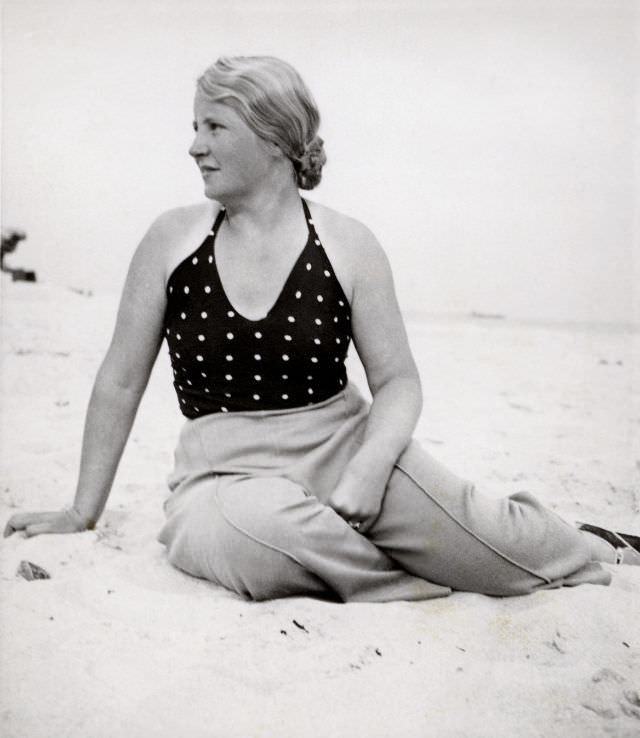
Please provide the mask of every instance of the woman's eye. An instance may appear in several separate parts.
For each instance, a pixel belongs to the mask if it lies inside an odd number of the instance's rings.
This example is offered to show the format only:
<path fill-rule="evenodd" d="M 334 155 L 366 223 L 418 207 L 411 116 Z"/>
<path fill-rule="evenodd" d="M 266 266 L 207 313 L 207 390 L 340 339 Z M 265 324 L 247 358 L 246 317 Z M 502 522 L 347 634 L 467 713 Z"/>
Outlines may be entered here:
<path fill-rule="evenodd" d="M 214 122 L 206 122 L 207 129 L 212 132 L 216 132 L 218 130 L 222 128 L 222 126 L 221 125 Z M 198 125 L 195 121 L 193 124 L 193 128 L 194 132 L 196 132 L 200 129 Z"/>

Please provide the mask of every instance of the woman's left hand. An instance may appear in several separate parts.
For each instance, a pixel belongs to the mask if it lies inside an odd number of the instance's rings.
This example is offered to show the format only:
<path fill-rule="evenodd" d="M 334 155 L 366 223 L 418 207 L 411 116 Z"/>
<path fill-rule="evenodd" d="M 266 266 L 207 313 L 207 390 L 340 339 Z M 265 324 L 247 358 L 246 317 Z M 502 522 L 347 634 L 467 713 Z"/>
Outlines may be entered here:
<path fill-rule="evenodd" d="M 327 504 L 333 509 L 355 529 L 360 533 L 364 533 L 370 529 L 380 513 L 387 479 L 378 479 L 350 474 L 346 474 L 336 487 L 330 497 Z"/>

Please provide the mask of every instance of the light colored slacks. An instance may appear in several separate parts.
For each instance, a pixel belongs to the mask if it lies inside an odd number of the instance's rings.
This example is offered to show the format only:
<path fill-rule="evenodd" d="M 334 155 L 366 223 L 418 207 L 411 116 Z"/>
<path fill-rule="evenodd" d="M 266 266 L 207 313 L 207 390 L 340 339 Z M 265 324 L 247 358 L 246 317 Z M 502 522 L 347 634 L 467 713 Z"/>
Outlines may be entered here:
<path fill-rule="evenodd" d="M 381 513 L 365 536 L 352 529 L 326 502 L 362 438 L 369 406 L 352 385 L 324 403 L 294 410 L 241 412 L 211 415 L 186 421 L 180 436 L 164 508 L 167 520 L 157 539 L 166 546 L 170 563 L 193 576 L 204 578 L 255 600 L 306 594 L 347 601 L 419 600 L 448 595 L 453 589 L 496 595 L 521 595 L 543 588 L 590 583 L 609 584 L 610 574 L 598 564 L 590 562 L 590 553 L 581 533 L 524 491 L 499 500 L 481 494 L 468 482 L 453 475 L 413 440 L 397 461 L 386 488 Z"/>

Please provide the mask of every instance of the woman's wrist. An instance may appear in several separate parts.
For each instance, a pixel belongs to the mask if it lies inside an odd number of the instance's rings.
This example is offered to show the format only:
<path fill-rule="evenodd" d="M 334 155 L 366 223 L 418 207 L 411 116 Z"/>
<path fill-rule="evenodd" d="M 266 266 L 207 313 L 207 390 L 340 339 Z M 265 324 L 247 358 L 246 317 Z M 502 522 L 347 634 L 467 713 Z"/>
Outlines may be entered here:
<path fill-rule="evenodd" d="M 63 510 L 70 521 L 77 527 L 82 530 L 93 530 L 96 526 L 97 521 L 92 517 L 82 513 L 73 506 L 66 506 Z"/>

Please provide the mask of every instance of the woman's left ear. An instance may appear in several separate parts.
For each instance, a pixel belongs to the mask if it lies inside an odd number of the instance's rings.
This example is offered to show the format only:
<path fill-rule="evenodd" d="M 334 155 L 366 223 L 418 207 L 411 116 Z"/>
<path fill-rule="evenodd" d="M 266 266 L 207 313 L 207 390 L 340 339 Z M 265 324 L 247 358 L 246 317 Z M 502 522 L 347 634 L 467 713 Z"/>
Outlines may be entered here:
<path fill-rule="evenodd" d="M 282 158 L 286 158 L 280 146 L 276 142 L 267 141 L 267 147 L 270 153 L 274 158 L 278 159 Z"/>

